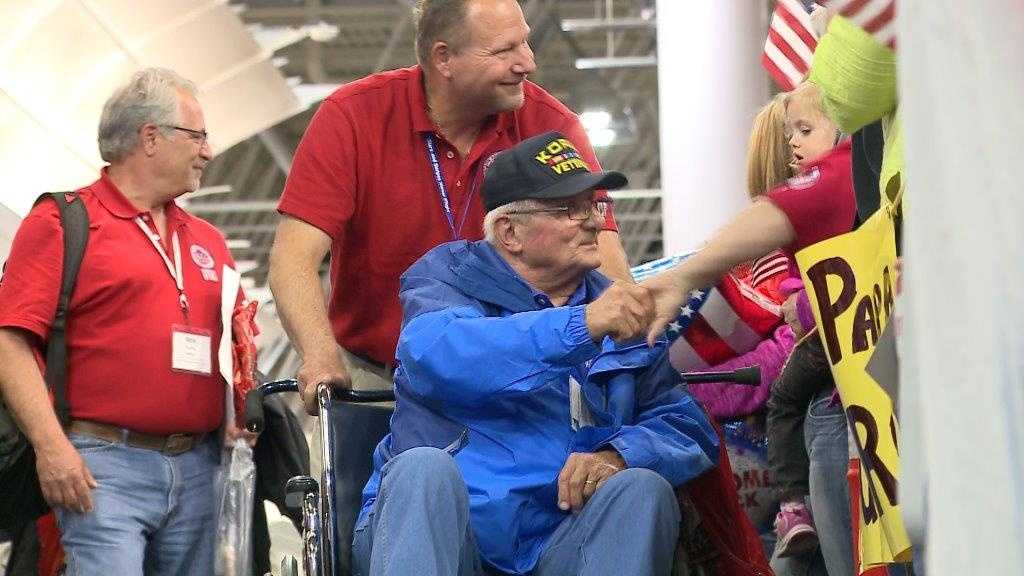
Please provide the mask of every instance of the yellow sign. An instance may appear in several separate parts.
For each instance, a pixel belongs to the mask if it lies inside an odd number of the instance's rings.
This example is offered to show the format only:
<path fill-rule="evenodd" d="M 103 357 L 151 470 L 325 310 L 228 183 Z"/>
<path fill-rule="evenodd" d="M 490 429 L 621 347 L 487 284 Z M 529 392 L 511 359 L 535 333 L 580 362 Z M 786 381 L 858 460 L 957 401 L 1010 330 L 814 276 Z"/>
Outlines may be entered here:
<path fill-rule="evenodd" d="M 818 243 L 799 252 L 796 256 L 847 417 L 854 431 L 861 460 L 861 490 L 860 557 L 862 570 L 879 565 L 910 560 L 910 544 L 899 509 L 897 479 L 899 475 L 898 426 L 890 397 L 865 370 L 876 344 L 891 316 L 893 306 L 896 258 L 894 224 L 887 207 L 883 207 L 853 232 Z"/>

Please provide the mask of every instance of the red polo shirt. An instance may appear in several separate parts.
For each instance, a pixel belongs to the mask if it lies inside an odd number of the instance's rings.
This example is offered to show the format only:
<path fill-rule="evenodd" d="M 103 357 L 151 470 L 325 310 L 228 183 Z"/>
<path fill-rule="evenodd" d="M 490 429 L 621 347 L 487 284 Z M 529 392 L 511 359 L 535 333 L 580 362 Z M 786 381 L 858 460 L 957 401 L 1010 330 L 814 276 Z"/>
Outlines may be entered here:
<path fill-rule="evenodd" d="M 343 86 L 323 102 L 308 127 L 296 153 L 278 210 L 315 226 L 331 236 L 331 290 L 328 312 L 336 340 L 345 348 L 381 362 L 393 362 L 401 318 L 398 292 L 400 275 L 431 247 L 458 238 L 481 240 L 484 211 L 480 196 L 481 162 L 529 137 L 553 130 L 562 132 L 573 142 L 593 170 L 601 169 L 586 134 L 576 115 L 534 83 L 524 82 L 525 101 L 521 109 L 496 115 L 483 127 L 466 159 L 438 133 L 428 115 L 421 69 L 417 66 L 376 74 Z M 440 198 L 423 135 L 433 134 L 456 230 L 454 235 Z M 614 218 L 610 213 L 605 228 L 615 230 Z"/>
<path fill-rule="evenodd" d="M 167 205 L 168 236 L 164 247 L 173 262 L 169 234 L 178 230 L 185 291 L 190 305 L 187 321 L 179 304 L 178 291 L 167 267 L 152 243 L 134 221 L 135 217 L 151 218 L 131 205 L 104 173 L 98 181 L 79 191 L 90 218 L 89 238 L 78 278 L 70 300 L 67 328 L 68 370 L 67 394 L 72 417 L 106 423 L 146 433 L 206 432 L 216 429 L 223 420 L 225 391 L 215 352 L 220 339 L 221 268 L 225 264 L 234 265 L 222 235 L 208 223 L 183 211 L 173 201 Z M 21 224 L 14 239 L 0 287 L 0 326 L 21 328 L 37 335 L 41 344 L 48 335 L 56 307 L 62 274 L 63 236 L 57 206 L 48 200 L 35 207 Z M 212 376 L 171 371 L 171 325 L 184 325 L 209 331 L 212 338 Z"/>
<path fill-rule="evenodd" d="M 804 171 L 766 194 L 767 199 L 784 212 L 795 232 L 795 241 L 784 249 L 789 259 L 790 276 L 800 277 L 794 254 L 804 248 L 825 240 L 852 231 L 856 215 L 856 201 L 853 186 L 851 145 L 848 139 L 809 165 Z"/>

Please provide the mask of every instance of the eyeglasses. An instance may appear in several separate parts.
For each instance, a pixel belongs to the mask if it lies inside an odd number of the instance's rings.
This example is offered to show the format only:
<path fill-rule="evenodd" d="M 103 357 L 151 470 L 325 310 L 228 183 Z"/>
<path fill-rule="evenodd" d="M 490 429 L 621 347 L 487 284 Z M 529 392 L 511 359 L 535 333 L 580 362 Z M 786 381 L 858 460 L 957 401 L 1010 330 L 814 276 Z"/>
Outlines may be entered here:
<path fill-rule="evenodd" d="M 506 214 L 561 213 L 566 213 L 570 221 L 585 221 L 596 215 L 601 218 L 605 217 L 609 208 L 614 202 L 610 199 L 604 199 L 581 203 L 577 203 L 570 206 L 561 206 L 546 208 L 527 209 L 507 212 Z"/>
<path fill-rule="evenodd" d="M 188 136 L 202 145 L 206 143 L 209 135 L 206 130 L 196 130 L 174 125 L 160 125 L 163 127 L 181 131 L 187 134 Z"/>

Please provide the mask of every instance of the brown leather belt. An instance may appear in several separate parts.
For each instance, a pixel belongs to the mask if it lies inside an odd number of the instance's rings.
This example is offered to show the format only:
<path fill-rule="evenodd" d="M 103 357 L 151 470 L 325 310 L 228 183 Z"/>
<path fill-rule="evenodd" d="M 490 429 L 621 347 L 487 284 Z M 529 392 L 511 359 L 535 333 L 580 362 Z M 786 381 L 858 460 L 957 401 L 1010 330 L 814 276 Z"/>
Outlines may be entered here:
<path fill-rule="evenodd" d="M 165 436 L 145 434 L 125 429 L 112 425 L 84 420 L 72 420 L 68 427 L 67 432 L 85 435 L 115 443 L 124 443 L 130 446 L 158 451 L 168 455 L 178 455 L 186 452 L 197 446 L 205 437 L 206 433 L 194 434 L 172 434 Z"/>

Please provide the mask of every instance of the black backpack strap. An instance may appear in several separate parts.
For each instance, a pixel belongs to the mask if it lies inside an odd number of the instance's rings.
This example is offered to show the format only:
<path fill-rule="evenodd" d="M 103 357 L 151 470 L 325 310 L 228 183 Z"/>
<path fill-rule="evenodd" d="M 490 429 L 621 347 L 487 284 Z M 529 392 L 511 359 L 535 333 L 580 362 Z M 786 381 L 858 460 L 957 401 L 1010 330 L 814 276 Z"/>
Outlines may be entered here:
<path fill-rule="evenodd" d="M 55 401 L 55 411 L 62 425 L 67 425 L 70 415 L 66 394 L 67 370 L 66 327 L 69 302 L 81 264 L 88 239 L 89 227 L 89 218 L 83 203 L 76 192 L 54 192 L 43 194 L 36 200 L 36 204 L 48 198 L 52 198 L 58 206 L 63 230 L 63 269 L 61 279 L 61 289 L 47 344 L 45 381 L 53 392 Z"/>

